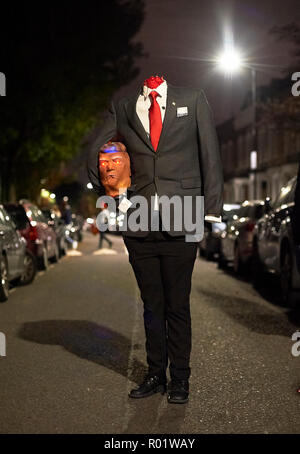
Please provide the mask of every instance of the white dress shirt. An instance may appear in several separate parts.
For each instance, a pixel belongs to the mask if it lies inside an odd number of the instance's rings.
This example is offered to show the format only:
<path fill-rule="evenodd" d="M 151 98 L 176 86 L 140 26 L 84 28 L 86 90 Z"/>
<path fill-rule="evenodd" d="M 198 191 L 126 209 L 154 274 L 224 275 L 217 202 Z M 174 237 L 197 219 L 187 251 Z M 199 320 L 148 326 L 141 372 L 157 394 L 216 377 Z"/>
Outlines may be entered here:
<path fill-rule="evenodd" d="M 160 95 L 156 97 L 156 99 L 160 107 L 162 122 L 163 123 L 165 115 L 167 99 L 167 82 L 165 81 L 156 88 L 152 89 L 144 85 L 143 88 L 143 93 L 138 97 L 136 105 L 136 112 L 149 138 L 150 136 L 150 131 L 149 110 L 151 106 L 151 100 L 149 96 L 150 92 L 155 91 Z M 221 218 L 213 215 L 207 215 L 204 220 L 211 222 L 221 222 Z M 154 210 L 159 210 L 158 201 L 158 195 L 155 193 Z"/>
<path fill-rule="evenodd" d="M 138 116 L 140 120 L 143 125 L 148 137 L 150 137 L 150 129 L 149 114 L 149 110 L 151 106 L 151 100 L 149 95 L 152 91 L 156 91 L 159 95 L 156 99 L 160 107 L 162 122 L 164 121 L 165 112 L 166 108 L 167 94 L 167 82 L 165 81 L 159 85 L 156 89 L 152 89 L 146 86 L 143 87 L 143 93 L 138 98 L 136 105 L 136 111 Z"/>

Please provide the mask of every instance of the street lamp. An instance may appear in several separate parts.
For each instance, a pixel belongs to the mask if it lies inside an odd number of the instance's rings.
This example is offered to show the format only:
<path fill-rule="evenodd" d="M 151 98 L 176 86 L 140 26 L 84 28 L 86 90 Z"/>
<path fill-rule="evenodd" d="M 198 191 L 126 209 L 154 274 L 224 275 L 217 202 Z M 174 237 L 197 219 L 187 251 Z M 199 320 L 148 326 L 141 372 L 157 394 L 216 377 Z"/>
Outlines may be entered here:
<path fill-rule="evenodd" d="M 236 72 L 237 72 L 241 69 L 242 65 L 242 60 L 241 56 L 238 51 L 233 48 L 234 47 L 230 47 L 226 49 L 225 48 L 224 52 L 217 57 L 217 63 L 219 68 L 224 72 L 229 75 L 231 75 Z"/>
<path fill-rule="evenodd" d="M 228 45 L 223 52 L 223 53 L 218 56 L 216 60 L 217 66 L 228 76 L 232 77 L 233 74 L 238 72 L 241 68 L 246 68 L 251 70 L 251 82 L 252 104 L 252 145 L 253 149 L 250 154 L 250 163 L 251 175 L 253 175 L 253 196 L 256 200 L 256 180 L 257 158 L 257 131 L 256 124 L 257 102 L 257 91 L 256 70 L 247 63 L 242 57 L 238 51 L 232 45 Z"/>

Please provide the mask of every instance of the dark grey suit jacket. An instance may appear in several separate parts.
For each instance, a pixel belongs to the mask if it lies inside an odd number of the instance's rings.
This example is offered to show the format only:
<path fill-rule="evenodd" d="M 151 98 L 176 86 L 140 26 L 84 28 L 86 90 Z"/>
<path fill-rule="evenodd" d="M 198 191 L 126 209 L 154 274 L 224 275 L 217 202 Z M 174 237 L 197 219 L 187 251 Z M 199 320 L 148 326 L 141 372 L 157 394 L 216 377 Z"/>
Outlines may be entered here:
<path fill-rule="evenodd" d="M 100 182 L 98 163 L 99 148 L 111 139 L 122 141 L 125 145 L 130 156 L 132 175 L 132 183 L 128 191 L 128 197 L 134 195 L 143 195 L 149 200 L 157 192 L 159 196 L 166 195 L 170 197 L 177 195 L 181 197 L 188 195 L 193 196 L 193 203 L 196 195 L 204 195 L 204 213 L 219 216 L 221 215 L 223 202 L 223 175 L 217 136 L 212 113 L 203 90 L 193 89 L 173 86 L 168 83 L 166 110 L 161 134 L 157 150 L 155 151 L 136 112 L 136 103 L 141 90 L 130 96 L 111 103 L 109 108 L 99 136 L 89 155 L 87 165 L 89 177 L 95 191 L 100 195 L 106 193 Z M 179 232 L 172 228 L 174 214 L 171 209 L 171 226 L 169 233 L 174 236 L 192 232 L 186 232 L 184 228 Z M 177 116 L 178 107 L 188 107 L 188 115 L 182 116 Z M 140 231 L 133 234 L 128 231 L 124 235 L 133 236 L 146 236 L 147 232 Z M 135 207 L 128 209 L 128 217 Z"/>

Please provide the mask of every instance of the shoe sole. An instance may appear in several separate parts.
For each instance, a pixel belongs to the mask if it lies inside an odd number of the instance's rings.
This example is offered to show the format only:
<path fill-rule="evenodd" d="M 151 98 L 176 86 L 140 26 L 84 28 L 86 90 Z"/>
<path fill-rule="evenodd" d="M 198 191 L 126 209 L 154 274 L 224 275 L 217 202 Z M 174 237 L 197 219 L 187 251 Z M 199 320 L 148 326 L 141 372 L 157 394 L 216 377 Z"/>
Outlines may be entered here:
<path fill-rule="evenodd" d="M 184 404 L 188 402 L 189 400 L 189 398 L 181 400 L 176 399 L 172 399 L 168 397 L 167 401 L 169 402 L 167 403 L 176 404 Z"/>
<path fill-rule="evenodd" d="M 161 385 L 156 388 L 148 393 L 141 395 L 133 395 L 129 394 L 128 396 L 131 398 L 135 398 L 139 399 L 140 398 L 149 397 L 157 393 L 162 393 L 160 394 L 164 395 L 166 391 L 166 388 L 162 385 Z"/>

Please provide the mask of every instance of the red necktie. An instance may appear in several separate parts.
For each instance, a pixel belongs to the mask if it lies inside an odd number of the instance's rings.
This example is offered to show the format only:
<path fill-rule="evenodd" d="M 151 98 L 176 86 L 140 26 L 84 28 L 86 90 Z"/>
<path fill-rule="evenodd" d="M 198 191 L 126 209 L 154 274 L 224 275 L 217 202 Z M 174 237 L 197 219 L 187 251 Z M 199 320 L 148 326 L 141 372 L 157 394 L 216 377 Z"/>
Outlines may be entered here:
<path fill-rule="evenodd" d="M 150 136 L 151 142 L 155 151 L 157 150 L 157 148 L 162 128 L 162 121 L 160 107 L 156 99 L 157 95 L 158 97 L 158 92 L 154 91 L 151 91 L 149 95 L 151 98 L 151 106 L 149 109 L 150 132 Z"/>

